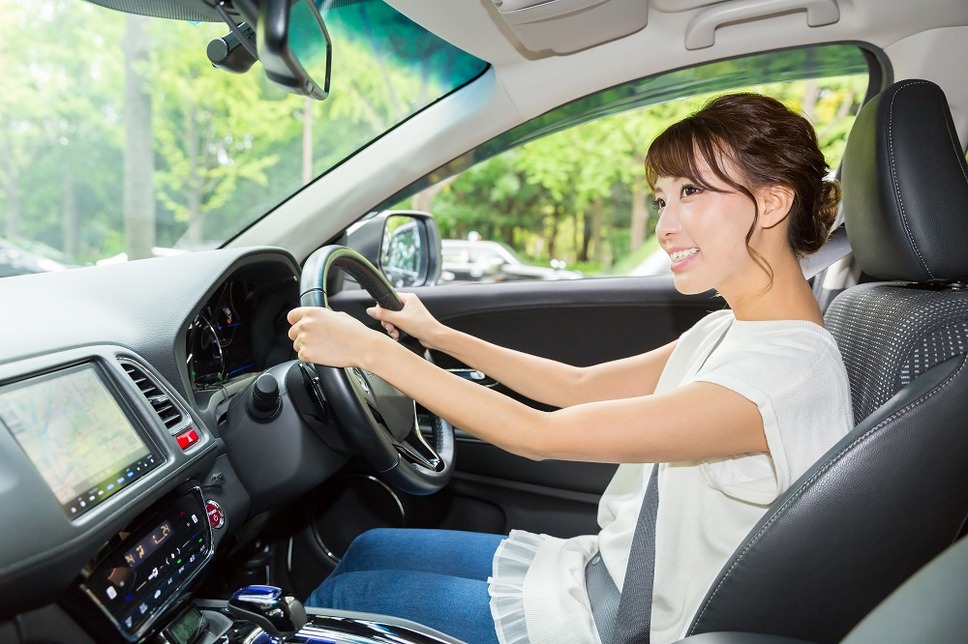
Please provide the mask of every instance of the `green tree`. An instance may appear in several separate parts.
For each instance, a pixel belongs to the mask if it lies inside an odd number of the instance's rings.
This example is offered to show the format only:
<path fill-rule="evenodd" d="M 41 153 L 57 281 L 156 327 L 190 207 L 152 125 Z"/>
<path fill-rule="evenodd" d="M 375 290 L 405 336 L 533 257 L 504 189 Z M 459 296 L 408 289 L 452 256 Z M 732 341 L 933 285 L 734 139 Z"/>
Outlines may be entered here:
<path fill-rule="evenodd" d="M 120 110 L 114 109 L 120 97 L 118 82 L 122 62 L 104 44 L 119 38 L 122 14 L 115 20 L 100 20 L 103 12 L 85 3 L 66 1 L 38 4 L 12 0 L 0 0 L 0 12 L 5 16 L 8 29 L 0 44 L 0 63 L 8 84 L 0 97 L 0 205 L 6 236 L 28 237 L 62 249 L 72 261 L 100 250 L 104 232 L 118 229 L 121 220 L 110 221 L 111 204 L 119 202 L 118 181 L 105 168 L 118 166 L 112 161 L 120 151 Z M 64 39 L 77 44 L 85 54 L 62 47 Z M 87 225 L 82 229 L 79 224 L 82 214 Z"/>
<path fill-rule="evenodd" d="M 267 169 L 278 162 L 278 155 L 266 153 L 265 141 L 297 137 L 298 126 L 292 116 L 294 102 L 286 95 L 266 96 L 266 88 L 255 71 L 245 75 L 232 75 L 213 68 L 203 53 L 212 33 L 189 24 L 169 23 L 159 30 L 155 24 L 152 35 L 162 46 L 153 48 L 145 74 L 153 79 L 154 139 L 159 166 L 155 175 L 158 201 L 187 229 L 185 239 L 191 245 L 202 244 L 205 238 L 204 215 L 226 205 L 236 192 L 240 182 L 247 181 L 263 187 L 268 184 Z M 193 39 L 186 32 L 190 30 L 197 32 Z"/>
<path fill-rule="evenodd" d="M 152 141 L 153 108 L 150 93 L 150 84 L 145 72 L 149 49 L 149 38 L 146 28 L 147 18 L 130 14 L 125 17 L 125 30 L 122 43 L 125 56 L 124 93 L 124 121 L 125 135 L 122 209 L 124 222 L 125 251 L 129 260 L 150 257 L 155 243 L 156 222 L 154 192 L 155 162 Z"/>

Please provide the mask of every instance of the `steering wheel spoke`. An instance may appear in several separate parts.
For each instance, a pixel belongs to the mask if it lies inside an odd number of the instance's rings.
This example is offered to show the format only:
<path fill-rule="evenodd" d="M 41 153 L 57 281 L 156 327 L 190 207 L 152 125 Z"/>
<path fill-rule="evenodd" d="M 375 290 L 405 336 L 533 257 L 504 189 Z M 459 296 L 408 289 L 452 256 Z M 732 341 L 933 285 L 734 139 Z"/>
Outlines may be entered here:
<path fill-rule="evenodd" d="M 406 438 L 396 444 L 399 454 L 412 465 L 418 465 L 432 471 L 441 472 L 445 466 L 443 459 L 427 442 L 420 428 L 415 424 L 414 428 Z"/>

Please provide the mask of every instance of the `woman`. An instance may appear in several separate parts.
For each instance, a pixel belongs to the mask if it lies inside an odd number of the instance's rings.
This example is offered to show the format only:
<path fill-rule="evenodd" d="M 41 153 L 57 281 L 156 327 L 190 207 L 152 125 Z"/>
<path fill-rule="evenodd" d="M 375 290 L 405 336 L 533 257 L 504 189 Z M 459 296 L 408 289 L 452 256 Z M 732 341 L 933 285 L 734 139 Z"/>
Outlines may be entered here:
<path fill-rule="evenodd" d="M 840 187 L 824 178 L 827 168 L 811 124 L 774 99 L 754 94 L 735 94 L 718 98 L 656 138 L 646 159 L 646 174 L 660 215 L 656 230 L 661 247 L 670 254 L 676 289 L 692 295 L 715 289 L 730 307 L 706 316 L 676 341 L 641 355 L 582 369 L 501 348 L 446 327 L 432 317 L 414 295 L 402 295 L 405 306 L 399 313 L 375 307 L 367 312 L 382 323 L 390 337 L 374 332 L 345 314 L 309 307 L 292 310 L 290 336 L 301 360 L 335 366 L 358 366 L 376 373 L 437 414 L 475 436 L 525 457 L 621 463 L 599 505 L 600 534 L 564 539 L 512 530 L 509 537 L 417 531 L 377 531 L 358 538 L 334 573 L 311 597 L 308 604 L 393 614 L 427 624 L 471 642 L 593 642 L 609 638 L 606 625 L 595 623 L 586 583 L 586 567 L 603 562 L 617 589 L 623 589 L 632 536 L 655 462 L 660 499 L 656 513 L 654 575 L 651 626 L 653 643 L 681 638 L 716 575 L 749 530 L 783 491 L 852 426 L 848 381 L 838 350 L 797 260 L 823 245 L 835 217 Z M 543 413 L 438 369 L 392 341 L 402 329 L 426 346 L 449 354 L 528 397 L 561 408 Z"/>

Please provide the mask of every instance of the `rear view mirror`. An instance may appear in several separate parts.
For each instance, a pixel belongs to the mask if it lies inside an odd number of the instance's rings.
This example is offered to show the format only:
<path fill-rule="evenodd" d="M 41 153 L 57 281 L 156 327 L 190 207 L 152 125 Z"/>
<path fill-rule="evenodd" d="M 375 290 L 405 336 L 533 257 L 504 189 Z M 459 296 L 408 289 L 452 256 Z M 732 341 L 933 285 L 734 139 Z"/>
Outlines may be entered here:
<path fill-rule="evenodd" d="M 263 0 L 260 5 L 257 36 L 259 58 L 268 78 L 288 91 L 320 100 L 328 97 L 331 71 L 332 42 L 320 12 L 313 0 Z"/>

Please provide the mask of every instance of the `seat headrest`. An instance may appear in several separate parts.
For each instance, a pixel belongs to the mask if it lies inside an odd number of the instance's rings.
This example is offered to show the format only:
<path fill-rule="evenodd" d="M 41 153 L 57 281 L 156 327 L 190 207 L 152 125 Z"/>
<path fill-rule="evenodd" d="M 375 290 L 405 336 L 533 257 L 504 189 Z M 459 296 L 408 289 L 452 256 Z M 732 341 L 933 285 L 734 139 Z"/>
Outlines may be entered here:
<path fill-rule="evenodd" d="M 921 282 L 934 281 L 962 281 L 968 278 L 968 168 L 957 136 L 944 92 L 936 84 L 923 80 L 905 80 L 894 84 L 880 93 L 862 108 L 849 135 L 842 166 L 843 212 L 847 233 L 856 259 L 865 273 L 874 278 Z"/>

